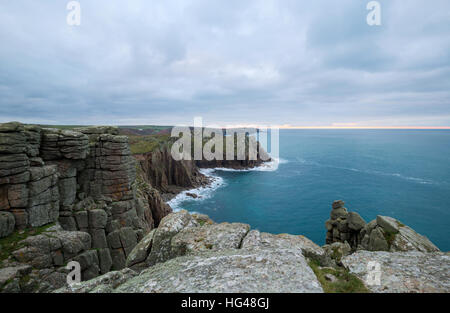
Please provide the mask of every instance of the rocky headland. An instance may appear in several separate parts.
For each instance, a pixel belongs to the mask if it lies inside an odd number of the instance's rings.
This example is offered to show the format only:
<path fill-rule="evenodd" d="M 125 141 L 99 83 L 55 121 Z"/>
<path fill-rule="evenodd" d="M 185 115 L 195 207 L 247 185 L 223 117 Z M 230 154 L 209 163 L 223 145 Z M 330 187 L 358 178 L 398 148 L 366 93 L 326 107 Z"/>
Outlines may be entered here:
<path fill-rule="evenodd" d="M 0 124 L 0 292 L 7 292 L 191 292 L 450 292 L 450 254 L 442 252 L 426 238 L 394 218 L 379 216 L 368 224 L 355 212 L 349 212 L 341 200 L 333 202 L 329 220 L 325 222 L 326 244 L 322 248 L 304 236 L 281 234 L 277 235 L 261 232 L 241 223 L 216 223 L 206 216 L 182 211 L 173 213 L 160 194 L 171 193 L 209 183 L 198 167 L 257 166 L 259 162 L 235 164 L 206 164 L 189 161 L 174 162 L 164 145 L 149 152 L 132 155 L 127 136 L 121 136 L 115 127 L 92 127 L 64 130 L 12 123 Z M 83 282 L 69 286 L 66 282 L 66 264 L 71 261 L 80 262 Z M 379 281 L 375 284 L 368 278 L 379 272 Z"/>

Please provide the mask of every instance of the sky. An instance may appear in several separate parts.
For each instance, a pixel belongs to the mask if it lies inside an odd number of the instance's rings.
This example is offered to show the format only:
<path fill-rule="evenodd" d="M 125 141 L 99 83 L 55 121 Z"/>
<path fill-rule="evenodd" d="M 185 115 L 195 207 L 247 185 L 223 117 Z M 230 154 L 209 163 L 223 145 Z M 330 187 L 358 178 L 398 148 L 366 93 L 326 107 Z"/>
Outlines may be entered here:
<path fill-rule="evenodd" d="M 0 0 L 0 122 L 19 121 L 27 123 L 91 125 L 95 124 L 132 125 L 192 125 L 194 117 L 202 117 L 204 125 L 283 125 L 289 127 L 450 127 L 450 0 L 393 0 L 379 1 L 381 9 L 381 26 L 369 26 L 366 21 L 368 0 L 320 0 L 310 1 L 288 0 L 163 0 L 127 0 L 80 0 L 80 26 L 70 26 L 67 22 L 67 1 L 33 0 Z"/>

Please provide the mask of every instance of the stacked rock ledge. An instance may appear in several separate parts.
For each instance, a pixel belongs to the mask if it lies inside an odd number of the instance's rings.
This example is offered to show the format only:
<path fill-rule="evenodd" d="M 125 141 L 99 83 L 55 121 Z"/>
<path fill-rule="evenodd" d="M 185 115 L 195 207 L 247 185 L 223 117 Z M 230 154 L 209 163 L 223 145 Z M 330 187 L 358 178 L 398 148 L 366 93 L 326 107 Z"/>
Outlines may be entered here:
<path fill-rule="evenodd" d="M 136 163 L 130 151 L 127 137 L 118 135 L 118 129 L 114 127 L 88 127 L 71 130 L 62 130 L 12 122 L 0 124 L 0 242 L 11 243 L 15 237 L 23 239 L 24 234 L 32 234 L 25 240 L 13 244 L 18 248 L 8 256 L 0 258 L 0 271 L 7 267 L 6 273 L 17 273 L 16 278 L 6 280 L 15 284 L 10 286 L 0 284 L 0 290 L 13 291 L 29 291 L 29 285 L 34 285 L 33 291 L 48 291 L 65 285 L 63 265 L 72 260 L 80 262 L 82 269 L 82 279 L 87 280 L 108 272 L 125 268 L 126 259 L 139 241 L 155 227 L 154 214 L 159 220 L 172 210 L 165 203 L 163 209 L 156 207 L 163 204 L 158 193 L 150 193 L 151 186 L 136 185 Z M 23 271 L 18 271 L 23 266 L 30 266 L 33 284 L 19 284 Z M 56 223 L 60 225 L 58 230 L 33 236 L 33 230 Z"/>

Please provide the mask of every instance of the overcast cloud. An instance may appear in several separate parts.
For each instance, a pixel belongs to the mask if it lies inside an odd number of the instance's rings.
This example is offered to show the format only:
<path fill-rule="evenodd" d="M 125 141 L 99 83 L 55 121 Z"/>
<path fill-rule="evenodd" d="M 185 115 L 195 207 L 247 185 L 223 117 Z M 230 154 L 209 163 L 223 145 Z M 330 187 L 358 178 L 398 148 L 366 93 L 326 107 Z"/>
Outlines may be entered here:
<path fill-rule="evenodd" d="M 69 27 L 66 22 L 68 1 L 44 0 L 36 1 L 0 0 L 0 122 L 14 120 L 36 123 L 71 124 L 192 124 L 193 116 L 202 116 L 206 124 L 281 124 L 317 126 L 330 125 L 389 126 L 450 126 L 450 0 L 396 0 L 380 1 L 382 10 L 382 25 L 369 27 L 366 22 L 368 0 L 304 1 L 294 0 L 254 1 L 209 0 L 151 1 L 81 0 L 81 26 Z"/>

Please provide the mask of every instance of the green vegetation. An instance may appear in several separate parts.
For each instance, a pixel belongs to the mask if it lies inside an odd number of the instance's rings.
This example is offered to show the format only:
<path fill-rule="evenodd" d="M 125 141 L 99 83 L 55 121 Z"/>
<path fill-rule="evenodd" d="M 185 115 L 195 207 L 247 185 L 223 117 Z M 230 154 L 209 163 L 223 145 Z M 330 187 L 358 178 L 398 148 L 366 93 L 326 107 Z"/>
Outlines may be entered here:
<path fill-rule="evenodd" d="M 397 225 L 400 227 L 404 227 L 406 226 L 402 223 L 398 221 L 396 221 Z"/>
<path fill-rule="evenodd" d="M 340 252 L 338 247 L 334 247 L 332 248 L 333 252 L 331 256 L 331 258 L 337 261 L 338 262 L 340 262 L 342 257 L 342 253 Z"/>
<path fill-rule="evenodd" d="M 383 232 L 384 237 L 386 240 L 388 244 L 390 250 L 392 244 L 394 241 L 396 237 L 396 233 L 386 231 L 385 229 Z"/>
<path fill-rule="evenodd" d="M 70 130 L 76 128 L 85 127 L 89 127 L 86 125 L 43 125 L 41 124 L 37 126 L 39 126 L 43 128 L 52 128 L 64 130 Z"/>
<path fill-rule="evenodd" d="M 0 240 L 0 262 L 8 258 L 12 253 L 14 251 L 23 247 L 23 246 L 20 242 L 30 236 L 38 235 L 46 231 L 50 227 L 54 226 L 54 223 L 50 224 L 39 227 L 32 229 L 27 229 L 20 231 L 16 231 L 8 237 L 2 238 Z"/>
<path fill-rule="evenodd" d="M 162 146 L 170 140 L 170 135 L 146 135 L 140 136 L 128 135 L 130 147 L 132 154 L 142 154 L 154 151 L 156 149 Z"/>
<path fill-rule="evenodd" d="M 319 262 L 314 260 L 309 261 L 309 265 L 314 272 L 319 281 L 320 282 L 325 293 L 368 293 L 369 291 L 360 279 L 354 275 L 351 274 L 346 270 L 342 268 L 337 269 L 329 268 L 321 268 Z M 325 274 L 330 274 L 336 277 L 337 279 L 334 283 L 325 278 Z"/>

